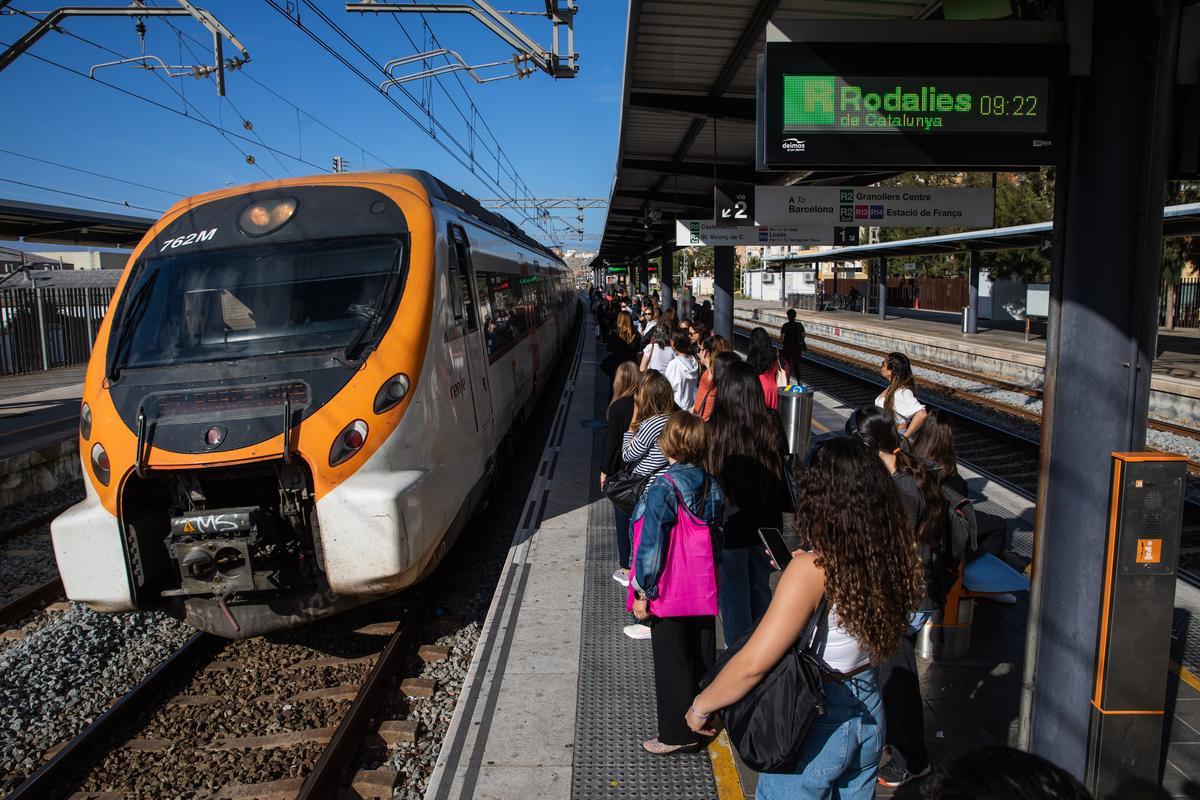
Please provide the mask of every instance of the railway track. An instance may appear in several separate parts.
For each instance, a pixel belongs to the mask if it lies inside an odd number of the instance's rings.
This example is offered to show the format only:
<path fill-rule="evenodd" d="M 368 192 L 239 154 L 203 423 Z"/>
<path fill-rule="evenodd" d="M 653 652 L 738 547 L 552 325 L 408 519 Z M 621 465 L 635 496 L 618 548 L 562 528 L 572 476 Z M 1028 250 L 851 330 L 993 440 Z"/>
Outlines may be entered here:
<path fill-rule="evenodd" d="M 879 360 L 887 355 L 887 351 L 856 344 L 852 345 L 838 339 L 809 333 L 805 338 L 810 344 L 810 352 L 819 352 L 822 357 L 872 372 L 879 368 Z M 1007 415 L 1037 426 L 1041 425 L 1041 413 L 1000 401 L 978 393 L 926 380 L 926 385 L 934 385 L 938 391 L 958 401 L 984 407 L 994 412 Z M 1019 394 L 1040 402 L 1043 398 L 1042 390 L 935 363 L 910 359 L 913 366 L 1008 392 Z M 1146 424 L 1149 429 L 1169 433 L 1200 442 L 1200 431 L 1178 423 L 1149 417 Z M 831 345 L 854 350 L 873 356 L 873 360 L 855 358 L 819 345 Z M 746 323 L 761 324 L 760 320 L 739 318 L 734 323 L 739 328 L 748 331 L 753 328 Z M 1200 477 L 1200 461 L 1190 460 L 1188 473 Z M 777 327 L 772 321 L 769 331 L 777 339 Z"/>
<path fill-rule="evenodd" d="M 464 678 L 480 620 L 484 617 L 514 530 L 518 527 L 572 362 L 568 347 L 508 467 L 499 476 L 488 507 L 471 524 L 438 570 L 417 588 L 317 623 L 273 636 L 231 642 L 197 633 L 77 736 L 46 753 L 40 768 L 9 794 L 9 800 L 72 795 L 103 799 L 133 796 L 183 796 L 235 800 L 262 798 L 392 797 L 396 786 L 418 797 L 436 757 L 439 736 L 436 719 L 448 724 L 458 692 L 453 680 Z"/>
<path fill-rule="evenodd" d="M 1037 500 L 1040 442 L 1031 435 L 1023 435 L 965 411 L 962 406 L 976 405 L 1040 427 L 1040 415 L 1014 414 L 1012 406 L 982 398 L 975 394 L 956 390 L 945 393 L 955 400 L 953 405 L 944 405 L 923 396 L 923 402 L 949 414 L 955 423 L 955 451 L 963 456 L 960 460 L 990 479 L 1005 485 L 1030 500 Z M 804 355 L 804 381 L 853 407 L 872 404 L 884 385 L 882 378 L 861 374 L 878 368 L 876 363 L 851 358 L 843 354 L 815 354 L 812 348 Z M 1194 586 L 1200 586 L 1200 504 L 1190 500 L 1186 504 L 1178 574 L 1180 579 Z M 735 336 L 748 337 L 751 327 L 740 320 L 735 324 Z M 1200 465 L 1189 463 L 1189 471 L 1195 476 Z M 948 387 L 936 386 L 934 390 L 941 392 Z M 1196 431 L 1187 431 L 1194 438 L 1198 437 Z"/>

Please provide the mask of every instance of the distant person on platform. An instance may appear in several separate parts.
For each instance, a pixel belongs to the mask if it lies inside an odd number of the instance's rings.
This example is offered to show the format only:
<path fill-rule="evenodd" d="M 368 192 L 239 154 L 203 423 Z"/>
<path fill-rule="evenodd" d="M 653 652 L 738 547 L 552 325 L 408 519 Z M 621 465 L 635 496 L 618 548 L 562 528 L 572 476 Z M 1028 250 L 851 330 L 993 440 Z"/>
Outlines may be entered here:
<path fill-rule="evenodd" d="M 711 301 L 705 300 L 697 311 L 695 316 L 696 320 L 704 324 L 711 330 L 713 326 L 713 311 Z"/>
<path fill-rule="evenodd" d="M 788 309 L 787 314 L 788 321 L 781 326 L 781 346 L 780 359 L 790 382 L 799 383 L 801 379 L 801 361 L 803 353 L 807 348 L 805 338 L 805 329 L 802 323 L 796 321 L 796 309 Z"/>

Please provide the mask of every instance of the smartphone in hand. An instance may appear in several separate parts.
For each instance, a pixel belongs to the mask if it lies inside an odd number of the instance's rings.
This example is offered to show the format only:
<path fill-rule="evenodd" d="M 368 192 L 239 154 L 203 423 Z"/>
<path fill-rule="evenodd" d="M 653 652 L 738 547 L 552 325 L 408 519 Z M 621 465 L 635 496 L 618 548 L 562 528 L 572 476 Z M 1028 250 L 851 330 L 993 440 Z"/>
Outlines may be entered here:
<path fill-rule="evenodd" d="M 759 528 L 758 533 L 761 540 L 779 569 L 785 569 L 792 558 L 791 552 L 786 543 L 780 530 L 776 528 Z"/>

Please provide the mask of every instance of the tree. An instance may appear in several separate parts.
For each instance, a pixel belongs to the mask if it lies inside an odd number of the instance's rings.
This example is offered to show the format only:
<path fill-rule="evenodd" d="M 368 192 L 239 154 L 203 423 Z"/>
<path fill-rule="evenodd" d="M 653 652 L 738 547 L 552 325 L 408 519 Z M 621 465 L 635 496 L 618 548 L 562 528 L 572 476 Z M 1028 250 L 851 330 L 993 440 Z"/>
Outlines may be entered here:
<path fill-rule="evenodd" d="M 1049 221 L 1053 218 L 1054 169 L 1048 168 L 1031 173 L 998 173 L 995 177 L 995 222 L 997 227 L 1003 227 Z M 1050 268 L 1049 252 L 1029 249 L 990 252 L 982 256 L 983 264 L 995 278 L 1009 277 L 1034 281 L 1048 279 Z M 884 186 L 903 186 L 992 188 L 993 173 L 905 173 L 883 182 Z M 913 260 L 929 276 L 964 275 L 967 268 L 965 256 L 915 256 Z M 931 235 L 928 228 L 883 228 L 880 232 L 881 241 L 892 241 Z M 904 273 L 902 265 L 896 264 L 888 271 L 894 275 Z M 962 232 L 964 228 L 949 228 L 938 231 L 942 233 Z"/>

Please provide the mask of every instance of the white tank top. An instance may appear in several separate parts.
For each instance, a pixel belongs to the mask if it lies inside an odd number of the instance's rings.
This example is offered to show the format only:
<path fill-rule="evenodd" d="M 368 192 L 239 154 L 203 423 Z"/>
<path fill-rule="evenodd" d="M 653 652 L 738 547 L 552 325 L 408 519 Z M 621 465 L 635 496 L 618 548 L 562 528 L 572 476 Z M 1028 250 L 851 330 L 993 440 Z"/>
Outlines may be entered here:
<path fill-rule="evenodd" d="M 849 635 L 840 625 L 835 609 L 831 607 L 828 614 L 828 620 L 826 626 L 818 626 L 814 643 L 814 650 L 831 670 L 844 673 L 850 672 L 869 663 L 869 657 L 856 640 Z"/>

